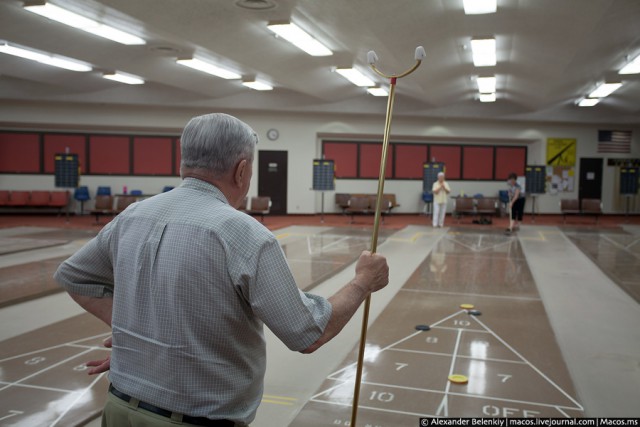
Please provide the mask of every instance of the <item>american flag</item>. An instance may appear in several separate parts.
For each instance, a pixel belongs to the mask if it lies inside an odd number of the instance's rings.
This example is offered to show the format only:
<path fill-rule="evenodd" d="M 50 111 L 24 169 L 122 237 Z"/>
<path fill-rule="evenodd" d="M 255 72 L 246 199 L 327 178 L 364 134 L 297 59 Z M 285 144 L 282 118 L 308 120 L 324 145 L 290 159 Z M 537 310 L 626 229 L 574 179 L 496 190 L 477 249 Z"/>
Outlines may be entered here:
<path fill-rule="evenodd" d="M 630 153 L 632 131 L 622 131 L 600 130 L 598 133 L 598 153 Z"/>

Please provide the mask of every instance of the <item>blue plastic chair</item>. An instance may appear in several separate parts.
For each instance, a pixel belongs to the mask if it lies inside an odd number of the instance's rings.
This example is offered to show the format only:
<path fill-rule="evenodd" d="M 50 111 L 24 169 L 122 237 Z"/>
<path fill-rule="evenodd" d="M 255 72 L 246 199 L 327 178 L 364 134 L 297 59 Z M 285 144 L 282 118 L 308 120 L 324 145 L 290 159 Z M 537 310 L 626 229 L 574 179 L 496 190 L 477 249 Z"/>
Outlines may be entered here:
<path fill-rule="evenodd" d="M 422 197 L 423 202 L 428 203 L 432 203 L 433 201 L 433 194 L 430 192 L 425 192 L 427 191 L 423 192 Z"/>
<path fill-rule="evenodd" d="M 484 197 L 482 193 L 478 193 L 473 196 L 476 199 L 482 198 Z"/>
<path fill-rule="evenodd" d="M 103 195 L 110 196 L 111 194 L 111 187 L 109 186 L 99 186 L 97 189 L 97 195 Z"/>
<path fill-rule="evenodd" d="M 173 190 L 176 187 L 172 186 L 164 186 L 162 191 L 163 193 L 166 192 Z"/>
<path fill-rule="evenodd" d="M 90 200 L 90 196 L 88 187 L 86 186 L 79 186 L 81 187 L 77 187 L 74 191 L 74 198 L 75 200 L 80 202 L 81 204 L 81 216 L 84 212 L 84 202 Z"/>
<path fill-rule="evenodd" d="M 130 195 L 135 196 L 141 196 L 143 194 L 142 190 L 131 190 Z"/>
<path fill-rule="evenodd" d="M 509 192 L 506 190 L 499 190 L 499 199 L 501 203 L 508 203 L 509 201 Z"/>

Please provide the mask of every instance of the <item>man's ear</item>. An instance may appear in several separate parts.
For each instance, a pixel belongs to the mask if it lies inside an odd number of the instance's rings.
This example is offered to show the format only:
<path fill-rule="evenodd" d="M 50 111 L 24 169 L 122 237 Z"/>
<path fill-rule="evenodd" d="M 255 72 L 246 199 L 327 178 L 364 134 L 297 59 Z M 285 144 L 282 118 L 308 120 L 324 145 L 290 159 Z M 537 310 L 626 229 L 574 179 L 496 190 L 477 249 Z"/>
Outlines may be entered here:
<path fill-rule="evenodd" d="M 246 159 L 242 159 L 237 165 L 235 169 L 234 180 L 234 184 L 239 187 L 242 186 L 244 178 L 247 173 L 247 169 L 248 163 Z"/>

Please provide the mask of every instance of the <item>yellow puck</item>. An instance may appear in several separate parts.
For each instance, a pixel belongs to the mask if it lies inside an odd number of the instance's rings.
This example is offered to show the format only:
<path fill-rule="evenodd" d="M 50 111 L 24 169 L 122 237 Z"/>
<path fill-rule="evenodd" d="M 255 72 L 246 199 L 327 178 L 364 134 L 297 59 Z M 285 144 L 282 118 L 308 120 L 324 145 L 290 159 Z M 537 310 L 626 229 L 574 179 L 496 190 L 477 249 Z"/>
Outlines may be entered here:
<path fill-rule="evenodd" d="M 475 306 L 472 304 L 462 304 L 461 303 L 460 308 L 467 310 L 473 309 Z"/>
<path fill-rule="evenodd" d="M 456 384 L 467 384 L 468 382 L 468 377 L 458 374 L 453 374 L 448 377 L 449 381 Z"/>

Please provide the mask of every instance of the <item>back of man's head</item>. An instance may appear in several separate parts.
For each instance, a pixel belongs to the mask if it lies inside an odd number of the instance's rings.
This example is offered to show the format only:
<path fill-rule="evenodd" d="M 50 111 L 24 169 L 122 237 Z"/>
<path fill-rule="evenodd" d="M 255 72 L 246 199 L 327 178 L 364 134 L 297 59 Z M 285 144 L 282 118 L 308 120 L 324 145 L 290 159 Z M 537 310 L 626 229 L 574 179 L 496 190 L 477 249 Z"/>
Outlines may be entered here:
<path fill-rule="evenodd" d="M 232 116 L 220 113 L 213 113 L 192 118 L 185 127 L 181 139 L 181 169 L 197 169 L 209 171 L 216 179 L 231 171 L 240 160 L 245 159 L 252 163 L 254 150 L 258 140 L 257 134 L 247 124 Z"/>

